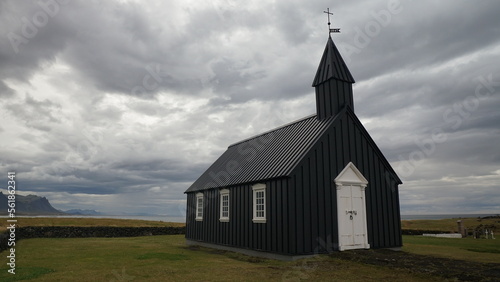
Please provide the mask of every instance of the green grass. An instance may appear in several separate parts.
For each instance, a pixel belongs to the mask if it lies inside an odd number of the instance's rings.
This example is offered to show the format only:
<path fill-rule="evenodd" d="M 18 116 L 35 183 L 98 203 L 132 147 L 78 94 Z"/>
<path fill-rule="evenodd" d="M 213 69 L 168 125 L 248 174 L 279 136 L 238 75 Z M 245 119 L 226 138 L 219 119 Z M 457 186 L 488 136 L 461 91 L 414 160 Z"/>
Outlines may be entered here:
<path fill-rule="evenodd" d="M 38 278 L 44 275 L 49 273 L 54 272 L 54 270 L 50 268 L 38 267 L 20 267 L 15 269 L 15 274 L 12 274 L 8 273 L 8 275 L 4 275 L 0 276 L 2 281 L 15 281 L 30 280 Z M 7 272 L 7 270 L 4 271 Z"/>
<path fill-rule="evenodd" d="M 458 229 L 457 220 L 462 220 L 464 227 L 471 230 L 480 225 L 492 225 L 500 228 L 500 218 L 489 218 L 485 219 L 475 218 L 450 218 L 452 219 L 428 220 L 402 220 L 402 229 L 411 229 L 430 230 L 434 230 L 446 232 L 457 232 Z"/>
<path fill-rule="evenodd" d="M 370 280 L 423 281 L 442 280 L 442 278 L 412 274 L 407 271 L 343 260 L 334 256 L 323 255 L 308 259 L 291 262 L 286 262 L 250 257 L 235 253 L 199 247 L 187 247 L 183 235 L 122 238 L 72 238 L 64 239 L 46 238 L 19 240 L 16 245 L 16 275 L 7 273 L 7 251 L 0 253 L 0 281 L 138 281 L 260 281 L 298 281 L 302 280 L 321 281 L 363 281 Z M 489 262 L 498 263 L 500 259 L 500 239 L 492 240 L 467 238 L 461 239 L 438 238 L 418 236 L 403 236 L 404 245 L 403 250 L 412 253 L 480 262 Z M 148 221 L 90 218 L 20 218 L 18 224 L 24 226 L 182 226 L 182 224 Z M 413 228 L 428 229 L 442 228 L 449 229 L 456 220 L 425 222 L 411 220 Z"/>
<path fill-rule="evenodd" d="M 419 254 L 436 256 L 487 263 L 500 263 L 500 239 L 475 239 L 471 237 L 463 238 L 459 239 L 455 238 L 441 238 L 418 236 L 403 236 L 403 241 L 404 243 L 403 250 L 409 252 Z"/>
<path fill-rule="evenodd" d="M 16 247 L 16 275 L 9 274 L 5 263 L 0 263 L 0 281 L 14 281 L 25 280 L 48 281 L 185 281 L 271 281 L 279 280 L 288 281 L 310 280 L 315 281 L 356 281 L 379 280 L 414 281 L 432 281 L 432 277 L 415 275 L 402 270 L 397 270 L 338 259 L 325 255 L 293 262 L 286 262 L 249 257 L 244 255 L 199 247 L 186 247 L 184 236 L 178 235 L 125 238 L 79 238 L 57 239 L 29 239 L 19 241 Z M 0 256 L 6 259 L 7 252 L 2 252 Z"/>
<path fill-rule="evenodd" d="M 182 260 L 189 260 L 189 258 L 188 256 L 184 254 L 166 253 L 161 253 L 155 252 L 157 253 L 147 253 L 139 256 L 136 258 L 140 260 L 147 259 L 154 259 L 169 260 L 173 261 Z"/>

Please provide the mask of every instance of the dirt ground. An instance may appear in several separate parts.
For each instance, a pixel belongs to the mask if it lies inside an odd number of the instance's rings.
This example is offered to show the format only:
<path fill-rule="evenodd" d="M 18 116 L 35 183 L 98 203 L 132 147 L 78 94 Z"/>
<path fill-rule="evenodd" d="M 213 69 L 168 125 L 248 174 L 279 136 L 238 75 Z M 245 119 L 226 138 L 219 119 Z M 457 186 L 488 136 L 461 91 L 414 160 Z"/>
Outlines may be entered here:
<path fill-rule="evenodd" d="M 383 266 L 400 269 L 407 270 L 408 272 L 426 274 L 433 276 L 439 276 L 450 280 L 467 281 L 500 281 L 500 263 L 483 263 L 450 259 L 446 258 L 440 258 L 429 256 L 413 254 L 401 251 L 395 251 L 382 249 L 376 250 L 353 250 L 331 254 L 332 257 L 359 262 L 367 264 Z"/>

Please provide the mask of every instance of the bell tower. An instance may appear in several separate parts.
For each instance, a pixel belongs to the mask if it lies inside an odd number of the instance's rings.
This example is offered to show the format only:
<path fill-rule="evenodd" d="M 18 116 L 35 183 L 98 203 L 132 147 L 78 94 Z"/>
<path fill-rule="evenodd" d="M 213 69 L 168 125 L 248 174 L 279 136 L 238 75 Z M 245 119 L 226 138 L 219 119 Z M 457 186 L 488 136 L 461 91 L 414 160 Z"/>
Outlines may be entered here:
<path fill-rule="evenodd" d="M 354 110 L 352 85 L 355 81 L 340 54 L 331 37 L 331 33 L 339 33 L 341 29 L 337 28 L 333 29 L 329 28 L 330 35 L 328 39 L 327 43 L 313 82 L 312 86 L 315 87 L 316 99 L 317 118 L 321 120 L 337 114 L 344 107 L 349 106 Z M 327 9 L 328 16 L 332 15 Z M 330 25 L 330 19 L 327 25 Z"/>

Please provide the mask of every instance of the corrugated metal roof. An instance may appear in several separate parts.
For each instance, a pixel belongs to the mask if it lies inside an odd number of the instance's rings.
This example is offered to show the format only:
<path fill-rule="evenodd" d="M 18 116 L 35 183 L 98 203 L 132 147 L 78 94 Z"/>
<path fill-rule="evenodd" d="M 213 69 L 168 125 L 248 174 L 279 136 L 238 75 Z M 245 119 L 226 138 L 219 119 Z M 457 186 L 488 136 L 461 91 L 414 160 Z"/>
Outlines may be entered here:
<path fill-rule="evenodd" d="M 312 86 L 314 87 L 332 78 L 333 78 L 351 83 L 355 82 L 350 72 L 340 54 L 333 41 L 331 37 L 329 37 L 328 41 L 315 77 Z"/>
<path fill-rule="evenodd" d="M 335 119 L 335 117 L 331 117 L 323 120 L 319 120 L 313 115 L 234 144 L 229 146 L 227 150 L 185 191 L 190 192 L 251 182 L 286 176 L 291 172 L 295 165 L 316 141 Z"/>

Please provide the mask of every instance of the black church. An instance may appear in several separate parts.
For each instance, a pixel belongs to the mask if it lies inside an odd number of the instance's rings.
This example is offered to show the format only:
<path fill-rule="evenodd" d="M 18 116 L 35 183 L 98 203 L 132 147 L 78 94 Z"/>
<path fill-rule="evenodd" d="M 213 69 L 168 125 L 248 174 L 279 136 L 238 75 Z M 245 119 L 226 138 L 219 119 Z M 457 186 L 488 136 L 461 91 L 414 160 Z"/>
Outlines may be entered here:
<path fill-rule="evenodd" d="M 352 85 L 355 81 L 330 36 L 312 85 L 315 89 L 317 113 L 231 145 L 187 190 L 186 238 L 188 243 L 283 259 L 291 259 L 307 255 L 352 249 L 385 248 L 397 248 L 402 246 L 398 186 L 402 182 L 366 130 L 354 112 Z"/>

